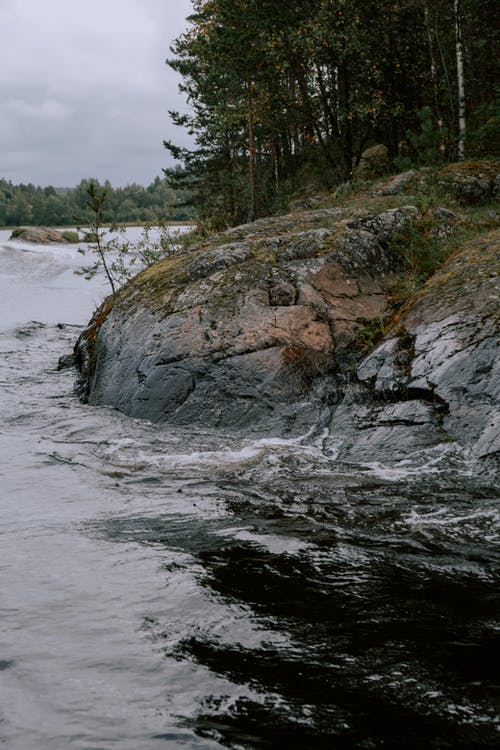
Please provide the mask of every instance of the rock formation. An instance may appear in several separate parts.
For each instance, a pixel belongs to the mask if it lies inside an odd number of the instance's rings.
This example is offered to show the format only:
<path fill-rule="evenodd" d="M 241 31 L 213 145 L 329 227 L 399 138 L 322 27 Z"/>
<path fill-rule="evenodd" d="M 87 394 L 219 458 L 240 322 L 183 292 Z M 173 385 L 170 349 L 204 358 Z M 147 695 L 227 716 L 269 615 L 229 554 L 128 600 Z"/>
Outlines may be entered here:
<path fill-rule="evenodd" d="M 354 175 L 356 179 L 369 179 L 383 174 L 387 171 L 389 164 L 388 148 L 383 144 L 377 144 L 363 151 L 361 155 L 359 163 L 354 170 Z"/>
<path fill-rule="evenodd" d="M 404 260 L 394 239 L 419 213 L 414 205 L 401 205 L 374 213 L 367 211 L 367 201 L 341 208 L 326 208 L 265 219 L 228 231 L 166 259 L 141 273 L 101 306 L 75 349 L 81 373 L 80 393 L 91 402 L 111 405 L 134 417 L 250 432 L 295 435 L 312 428 L 325 431 L 336 454 L 343 460 L 383 460 L 396 459 L 441 442 L 455 442 L 478 457 L 491 456 L 498 448 L 499 365 L 497 356 L 498 314 L 498 263 L 500 241 L 495 230 L 461 244 L 437 273 L 397 312 L 392 306 L 396 281 L 405 271 Z M 433 211 L 433 231 L 450 226 L 452 211 Z"/>
<path fill-rule="evenodd" d="M 445 440 L 469 447 L 472 455 L 479 457 L 492 455 L 500 450 L 500 360 L 498 356 L 499 312 L 499 282 L 500 236 L 495 231 L 467 243 L 451 256 L 441 269 L 425 285 L 416 299 L 410 303 L 394 329 L 374 351 L 361 361 L 357 369 L 357 379 L 367 386 L 376 403 L 357 416 L 359 429 L 342 447 L 342 454 L 376 456 L 384 452 L 384 446 L 394 446 L 393 450 L 403 453 Z"/>
<path fill-rule="evenodd" d="M 64 236 L 63 232 L 55 229 L 40 227 L 20 227 L 12 231 L 10 239 L 14 239 L 39 244 L 66 244 L 67 241 Z"/>

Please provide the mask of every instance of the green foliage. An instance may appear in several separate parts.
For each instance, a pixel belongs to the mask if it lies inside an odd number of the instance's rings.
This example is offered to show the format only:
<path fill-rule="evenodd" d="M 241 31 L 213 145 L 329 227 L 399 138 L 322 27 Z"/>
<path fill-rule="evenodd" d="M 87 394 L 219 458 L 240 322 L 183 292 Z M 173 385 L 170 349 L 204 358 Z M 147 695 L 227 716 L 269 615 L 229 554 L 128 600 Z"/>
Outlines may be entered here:
<path fill-rule="evenodd" d="M 443 160 L 443 147 L 447 134 L 447 130 L 443 127 L 439 128 L 434 121 L 432 111 L 429 106 L 423 106 L 417 114 L 419 125 L 418 132 L 407 129 L 406 137 L 413 150 L 414 156 L 414 163 L 421 165 L 433 165 L 437 164 Z"/>
<path fill-rule="evenodd" d="M 173 187 L 170 180 L 157 177 L 149 186 L 145 187 L 134 183 L 122 188 L 113 188 L 107 180 L 103 187 L 95 179 L 84 179 L 74 188 L 37 187 L 32 184 L 15 185 L 8 181 L 0 179 L 0 226 L 71 226 L 75 224 L 75 216 L 81 223 L 92 221 L 92 210 L 87 206 L 89 185 L 93 184 L 106 191 L 107 198 L 103 208 L 102 219 L 104 223 L 140 223 L 145 222 L 153 224 L 169 221 L 185 221 L 194 218 L 194 210 L 189 204 L 189 192 L 187 188 L 179 189 Z M 179 176 L 180 170 L 174 170 L 175 175 Z"/>
<path fill-rule="evenodd" d="M 87 234 L 95 244 L 88 248 L 98 254 L 98 259 L 91 267 L 86 269 L 86 274 L 87 278 L 93 277 L 101 265 L 102 265 L 111 288 L 113 295 L 116 291 L 115 280 L 107 260 L 106 255 L 109 249 L 105 240 L 106 232 L 102 231 L 104 205 L 106 200 L 107 193 L 106 189 L 99 189 L 98 185 L 91 181 L 87 188 L 87 198 L 86 205 L 93 217 Z"/>
<path fill-rule="evenodd" d="M 385 335 L 386 331 L 384 318 L 380 317 L 369 319 L 368 318 L 356 332 L 356 342 L 357 348 L 362 352 L 372 351 L 382 340 Z"/>
<path fill-rule="evenodd" d="M 493 154 L 500 152 L 500 86 L 495 89 L 495 96 L 493 100 L 479 106 L 474 113 L 472 120 L 472 125 L 469 126 L 467 133 L 467 141 L 474 151 Z"/>
<path fill-rule="evenodd" d="M 431 219 L 424 215 L 421 219 L 407 219 L 402 230 L 394 234 L 391 243 L 391 247 L 401 258 L 406 268 L 420 280 L 424 280 L 434 273 L 441 264 L 443 259 L 438 243 L 434 242 L 432 231 L 433 224 Z"/>
<path fill-rule="evenodd" d="M 345 0 L 290 0 L 284 4 L 269 0 L 194 0 L 189 29 L 175 41 L 168 64 L 182 76 L 181 88 L 191 103 L 189 114 L 171 113 L 174 123 L 195 135 L 195 149 L 183 149 L 170 142 L 164 145 L 184 166 L 180 184 L 189 188 L 199 217 L 220 226 L 244 221 L 255 212 L 262 215 L 285 208 L 287 197 L 305 185 L 308 190 L 329 190 L 352 179 L 352 168 L 368 145 L 386 144 L 391 160 L 402 169 L 456 159 L 458 130 L 455 31 L 452 3 L 409 2 Z M 498 124 L 498 106 L 493 104 L 500 74 L 497 50 L 499 35 L 496 8 L 487 0 L 460 0 L 463 40 L 466 52 L 465 83 L 470 130 L 477 154 L 499 152 L 491 137 Z"/>
<path fill-rule="evenodd" d="M 126 238 L 126 229 L 114 223 L 108 228 L 102 228 L 108 194 L 107 189 L 100 189 L 97 184 L 90 182 L 87 188 L 87 206 L 94 219 L 83 230 L 85 241 L 89 243 L 87 250 L 98 257 L 91 265 L 83 266 L 80 272 L 88 279 L 92 278 L 102 266 L 114 296 L 117 288 L 139 271 L 176 252 L 179 233 L 171 230 L 164 223 L 156 226 L 145 225 L 138 240 L 132 242 Z M 80 250 L 84 255 L 86 250 Z"/>
<path fill-rule="evenodd" d="M 111 269 L 115 278 L 121 283 L 131 278 L 139 271 L 175 253 L 178 247 L 180 239 L 179 231 L 170 229 L 167 225 L 155 226 L 147 225 L 142 228 L 141 235 L 136 241 L 132 242 L 126 238 L 125 230 L 120 227 L 113 227 L 111 235 L 106 244 L 107 251 L 112 253 L 114 258 L 111 264 Z"/>
<path fill-rule="evenodd" d="M 359 191 L 366 190 L 369 186 L 371 182 L 364 180 L 357 180 L 342 183 L 336 187 L 331 196 L 332 202 L 336 205 L 343 205 L 345 201 L 352 197 Z"/>
<path fill-rule="evenodd" d="M 65 242 L 72 243 L 77 243 L 81 240 L 80 239 L 78 232 L 74 231 L 67 230 L 62 233 L 63 238 L 67 241 Z"/>
<path fill-rule="evenodd" d="M 440 209 L 430 208 L 418 218 L 407 220 L 402 230 L 394 235 L 391 241 L 391 248 L 400 256 L 404 272 L 396 277 L 391 290 L 392 301 L 397 308 L 418 292 L 425 282 L 436 272 L 455 249 L 471 238 L 498 227 L 497 215 L 485 206 L 468 209 L 456 219 L 454 225 L 446 227 L 439 217 Z M 439 200 L 434 205 L 444 205 Z"/>

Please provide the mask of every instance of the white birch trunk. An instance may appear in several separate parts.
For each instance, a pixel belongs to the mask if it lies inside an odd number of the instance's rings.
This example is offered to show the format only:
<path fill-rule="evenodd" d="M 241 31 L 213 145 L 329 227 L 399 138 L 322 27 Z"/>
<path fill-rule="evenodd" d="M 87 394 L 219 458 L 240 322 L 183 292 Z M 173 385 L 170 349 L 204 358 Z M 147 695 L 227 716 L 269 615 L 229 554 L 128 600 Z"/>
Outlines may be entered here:
<path fill-rule="evenodd" d="M 463 51 L 460 12 L 460 4 L 459 0 L 454 0 L 455 29 L 456 31 L 456 53 L 457 75 L 458 97 L 459 108 L 458 112 L 459 118 L 458 158 L 462 161 L 465 157 L 465 142 L 466 120 L 466 106 L 464 76 Z"/>

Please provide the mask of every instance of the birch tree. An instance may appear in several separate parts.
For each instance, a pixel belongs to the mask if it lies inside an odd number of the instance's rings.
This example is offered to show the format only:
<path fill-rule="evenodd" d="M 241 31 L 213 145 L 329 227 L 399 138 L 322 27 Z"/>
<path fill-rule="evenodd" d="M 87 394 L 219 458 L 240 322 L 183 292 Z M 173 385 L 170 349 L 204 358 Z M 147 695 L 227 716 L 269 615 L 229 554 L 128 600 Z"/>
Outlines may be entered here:
<path fill-rule="evenodd" d="M 202 217 L 218 216 L 217 225 L 251 220 L 286 205 L 286 195 L 296 190 L 329 189 L 350 178 L 352 169 L 365 147 L 381 143 L 387 145 L 394 170 L 402 165 L 401 140 L 407 143 L 404 159 L 415 165 L 437 163 L 447 158 L 465 158 L 465 151 L 478 157 L 481 149 L 492 156 L 493 138 L 472 139 L 491 118 L 500 72 L 496 48 L 500 42 L 496 12 L 490 0 L 364 0 L 241 0 L 194 0 L 191 27 L 171 48 L 176 58 L 168 62 L 184 78 L 180 88 L 188 95 L 190 110 L 186 115 L 174 115 L 174 121 L 187 127 L 196 140 L 196 147 L 189 152 L 167 144 L 172 154 L 181 156 Z"/>
<path fill-rule="evenodd" d="M 454 0 L 455 38 L 456 66 L 457 72 L 458 104 L 458 158 L 462 161 L 465 157 L 466 112 L 465 82 L 464 75 L 463 49 L 460 4 L 460 0 Z"/>

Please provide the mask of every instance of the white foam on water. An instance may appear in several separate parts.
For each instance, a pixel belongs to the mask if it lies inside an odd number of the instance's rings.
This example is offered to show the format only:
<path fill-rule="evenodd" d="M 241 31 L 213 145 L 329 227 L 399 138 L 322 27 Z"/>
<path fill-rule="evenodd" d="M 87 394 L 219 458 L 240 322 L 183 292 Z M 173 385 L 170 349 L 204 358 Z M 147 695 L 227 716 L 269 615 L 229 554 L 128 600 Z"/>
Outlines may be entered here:
<path fill-rule="evenodd" d="M 409 457 L 389 465 L 378 462 L 362 462 L 362 466 L 368 469 L 378 478 L 388 482 L 399 482 L 406 479 L 412 479 L 424 476 L 436 476 L 443 473 L 449 474 L 450 470 L 464 477 L 471 477 L 475 475 L 475 461 L 467 457 L 465 451 L 455 444 L 439 444 L 439 445 L 417 451 Z"/>
<path fill-rule="evenodd" d="M 296 456 L 303 460 L 326 460 L 324 454 L 317 447 L 303 442 L 308 438 L 309 434 L 296 438 L 265 438 L 253 441 L 245 441 L 237 447 L 226 448 L 218 446 L 208 450 L 197 450 L 177 452 L 171 450 L 174 446 L 160 444 L 155 452 L 145 451 L 143 443 L 128 439 L 112 441 L 102 449 L 102 456 L 108 463 L 121 468 L 131 468 L 135 470 L 151 468 L 164 474 L 177 469 L 201 470 L 212 467 L 220 469 L 241 467 L 246 468 L 264 459 L 272 460 L 285 456 Z M 208 436 L 208 441 L 215 436 Z"/>
<path fill-rule="evenodd" d="M 457 532 L 460 536 L 472 539 L 476 538 L 486 542 L 493 543 L 500 542 L 500 507 L 479 507 L 468 513 L 458 512 L 455 508 L 443 507 L 427 512 L 413 508 L 407 515 L 402 517 L 401 522 L 414 530 L 443 530 L 449 533 Z"/>
<path fill-rule="evenodd" d="M 264 548 L 269 552 L 277 555 L 288 554 L 293 555 L 314 548 L 313 544 L 299 540 L 290 536 L 270 534 L 264 534 L 255 532 L 248 528 L 228 527 L 218 531 L 215 535 L 252 543 Z"/>

